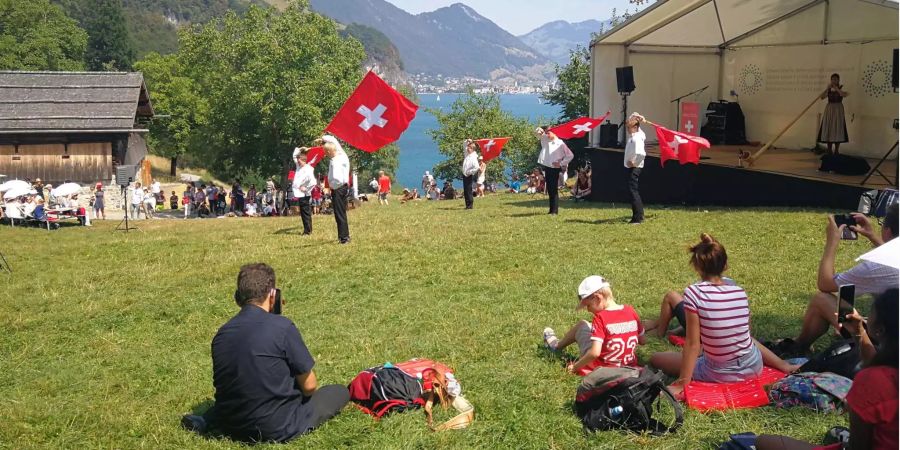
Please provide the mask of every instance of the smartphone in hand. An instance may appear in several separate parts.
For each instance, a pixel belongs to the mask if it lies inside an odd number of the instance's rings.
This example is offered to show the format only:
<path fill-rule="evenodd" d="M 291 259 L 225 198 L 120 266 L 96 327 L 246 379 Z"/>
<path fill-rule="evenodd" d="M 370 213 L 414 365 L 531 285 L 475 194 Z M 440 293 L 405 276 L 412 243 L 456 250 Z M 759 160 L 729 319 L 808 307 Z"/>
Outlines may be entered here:
<path fill-rule="evenodd" d="M 841 240 L 858 240 L 858 234 L 849 227 L 853 226 L 857 226 L 857 222 L 853 216 L 849 214 L 838 214 L 834 216 L 834 220 L 837 226 L 845 225 L 845 228 L 843 230 Z"/>
<path fill-rule="evenodd" d="M 281 292 L 281 290 L 276 288 L 275 291 L 275 296 L 273 308 L 272 313 L 278 315 L 282 315 L 282 308 L 283 302 Z"/>
<path fill-rule="evenodd" d="M 853 313 L 855 298 L 855 285 L 849 284 L 851 285 L 843 285 L 839 287 L 839 295 L 837 300 L 838 322 L 842 323 L 846 322 L 846 316 Z"/>

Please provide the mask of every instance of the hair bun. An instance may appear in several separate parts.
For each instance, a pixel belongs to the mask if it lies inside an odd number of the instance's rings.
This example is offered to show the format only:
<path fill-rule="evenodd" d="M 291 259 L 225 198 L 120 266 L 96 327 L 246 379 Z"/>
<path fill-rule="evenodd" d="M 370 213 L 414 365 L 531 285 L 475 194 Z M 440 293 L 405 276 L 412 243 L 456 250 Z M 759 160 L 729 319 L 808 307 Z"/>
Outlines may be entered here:
<path fill-rule="evenodd" d="M 715 240 L 712 236 L 707 233 L 701 233 L 700 237 L 700 241 L 703 243 L 709 244 L 715 242 Z"/>

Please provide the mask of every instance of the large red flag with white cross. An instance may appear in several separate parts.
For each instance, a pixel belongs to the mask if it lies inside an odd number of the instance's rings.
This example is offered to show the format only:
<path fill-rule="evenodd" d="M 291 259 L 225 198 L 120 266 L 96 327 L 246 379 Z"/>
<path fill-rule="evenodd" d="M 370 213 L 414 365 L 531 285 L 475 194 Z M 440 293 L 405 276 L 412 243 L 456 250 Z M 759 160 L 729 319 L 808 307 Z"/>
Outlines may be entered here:
<path fill-rule="evenodd" d="M 415 116 L 419 106 L 409 100 L 370 70 L 325 129 L 352 146 L 370 153 L 374 152 L 391 143 L 396 141 L 407 128 Z"/>
<path fill-rule="evenodd" d="M 480 139 L 476 141 L 482 150 L 483 161 L 487 162 L 499 156 L 504 145 L 512 138 L 508 137 L 500 138 Z"/>
<path fill-rule="evenodd" d="M 601 124 L 609 116 L 610 112 L 608 112 L 600 118 L 583 117 L 573 120 L 549 129 L 548 131 L 552 132 L 561 139 L 570 139 L 582 137 L 593 129 Z"/>
<path fill-rule="evenodd" d="M 689 163 L 698 164 L 700 159 L 700 148 L 710 148 L 710 144 L 705 138 L 690 135 L 680 132 L 670 130 L 658 125 L 654 124 L 659 144 L 661 165 L 664 165 L 667 160 L 672 159 L 677 159 L 682 165 Z"/>

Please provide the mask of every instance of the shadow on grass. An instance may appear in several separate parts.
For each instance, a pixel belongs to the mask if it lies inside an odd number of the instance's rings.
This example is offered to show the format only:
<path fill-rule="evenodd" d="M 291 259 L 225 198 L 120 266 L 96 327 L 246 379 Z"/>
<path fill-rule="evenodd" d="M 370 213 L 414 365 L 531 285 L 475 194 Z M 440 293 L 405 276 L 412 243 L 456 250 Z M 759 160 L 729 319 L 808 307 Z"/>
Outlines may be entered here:
<path fill-rule="evenodd" d="M 538 216 L 547 215 L 547 213 L 540 213 L 534 212 L 536 213 L 525 213 L 511 214 L 506 217 L 515 218 L 523 218 L 534 217 Z"/>
<path fill-rule="evenodd" d="M 592 220 L 578 219 L 567 219 L 566 222 L 571 223 L 587 224 L 592 225 L 614 224 L 618 224 L 622 225 L 627 224 L 631 217 L 629 216 L 621 216 L 621 217 L 605 219 Z"/>
<path fill-rule="evenodd" d="M 300 225 L 295 227 L 284 228 L 271 233 L 274 235 L 292 235 L 301 236 L 302 233 Z"/>

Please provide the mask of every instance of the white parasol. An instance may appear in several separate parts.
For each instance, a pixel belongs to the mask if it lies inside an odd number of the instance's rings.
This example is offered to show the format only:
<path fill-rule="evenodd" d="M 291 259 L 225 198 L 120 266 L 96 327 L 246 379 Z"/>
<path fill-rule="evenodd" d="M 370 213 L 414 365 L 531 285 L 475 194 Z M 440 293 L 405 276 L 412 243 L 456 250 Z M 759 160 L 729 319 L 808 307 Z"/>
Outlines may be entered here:
<path fill-rule="evenodd" d="M 81 191 L 81 186 L 76 183 L 64 183 L 51 190 L 51 194 L 57 197 L 63 197 L 82 192 Z"/>
<path fill-rule="evenodd" d="M 30 189 L 32 188 L 31 184 L 23 180 L 11 180 L 0 184 L 0 193 L 8 191 L 14 188 L 23 188 Z"/>
<path fill-rule="evenodd" d="M 857 260 L 864 260 L 891 267 L 900 269 L 900 238 L 895 238 L 860 256 Z"/>
<path fill-rule="evenodd" d="M 17 187 L 7 190 L 3 196 L 3 200 L 8 200 L 28 195 L 34 195 L 38 192 L 29 186 L 27 188 L 21 187 Z"/>

